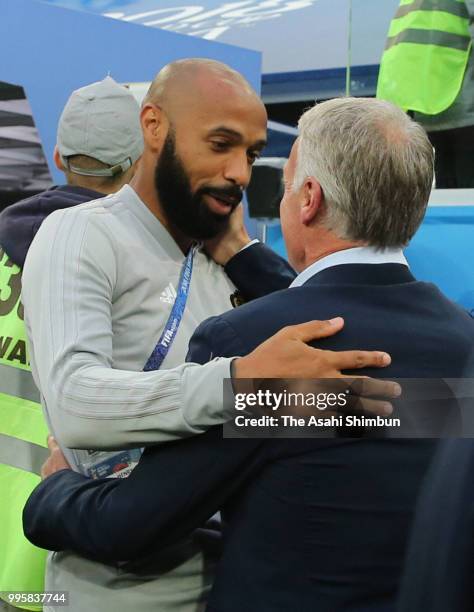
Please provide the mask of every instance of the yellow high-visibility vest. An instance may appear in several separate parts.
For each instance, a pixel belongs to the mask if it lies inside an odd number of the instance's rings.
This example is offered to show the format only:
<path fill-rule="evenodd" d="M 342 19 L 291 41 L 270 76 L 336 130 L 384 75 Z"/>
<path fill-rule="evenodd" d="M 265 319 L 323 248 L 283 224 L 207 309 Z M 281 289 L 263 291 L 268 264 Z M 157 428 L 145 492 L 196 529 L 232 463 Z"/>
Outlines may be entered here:
<path fill-rule="evenodd" d="M 11 262 L 7 254 L 0 247 L 0 500 L 0 592 L 44 591 L 44 580 L 46 552 L 30 544 L 23 535 L 22 522 L 22 512 L 26 501 L 31 492 L 40 481 L 40 467 L 47 456 L 46 439 L 48 431 L 42 412 L 39 395 L 30 370 L 22 305 L 20 301 L 21 283 L 21 269 Z M 12 602 L 16 607 L 27 610 L 41 610 L 43 606 L 26 603 L 16 604 Z"/>
<path fill-rule="evenodd" d="M 464 0 L 401 0 L 399 8 L 391 23 L 384 53 L 381 62 L 377 90 L 377 98 L 388 100 L 405 110 L 417 111 L 429 115 L 436 115 L 450 107 L 460 92 L 471 48 L 468 11 Z"/>

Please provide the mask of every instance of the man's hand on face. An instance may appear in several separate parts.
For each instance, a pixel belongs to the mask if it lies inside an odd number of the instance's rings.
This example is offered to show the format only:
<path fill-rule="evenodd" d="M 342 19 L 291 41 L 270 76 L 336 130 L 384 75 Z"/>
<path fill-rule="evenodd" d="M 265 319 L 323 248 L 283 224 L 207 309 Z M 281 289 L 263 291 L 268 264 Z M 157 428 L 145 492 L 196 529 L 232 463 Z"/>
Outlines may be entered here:
<path fill-rule="evenodd" d="M 216 237 L 210 240 L 204 242 L 206 252 L 219 264 L 223 266 L 246 245 L 251 241 L 244 224 L 243 206 L 240 203 L 231 214 L 229 219 L 229 223 L 226 227 L 225 231 L 220 234 Z"/>
<path fill-rule="evenodd" d="M 246 356 L 236 359 L 233 364 L 234 387 L 239 384 L 237 379 L 268 379 L 272 378 L 293 379 L 343 379 L 352 381 L 351 388 L 352 394 L 357 398 L 358 410 L 380 415 L 391 414 L 393 409 L 390 402 L 379 399 L 373 399 L 374 396 L 387 399 L 397 398 L 401 393 L 401 388 L 397 383 L 364 377 L 356 378 L 359 384 L 354 384 L 354 376 L 343 375 L 342 371 L 373 367 L 386 367 L 392 362 L 390 357 L 386 352 L 353 350 L 337 352 L 312 348 L 307 343 L 317 339 L 331 336 L 340 331 L 344 325 L 343 319 L 339 317 L 328 321 L 313 321 L 284 328 L 260 345 Z M 242 390 L 247 390 L 248 385 L 243 381 Z"/>
<path fill-rule="evenodd" d="M 48 447 L 50 452 L 50 456 L 42 466 L 41 473 L 42 480 L 63 469 L 71 469 L 54 437 L 52 436 L 48 436 Z"/>

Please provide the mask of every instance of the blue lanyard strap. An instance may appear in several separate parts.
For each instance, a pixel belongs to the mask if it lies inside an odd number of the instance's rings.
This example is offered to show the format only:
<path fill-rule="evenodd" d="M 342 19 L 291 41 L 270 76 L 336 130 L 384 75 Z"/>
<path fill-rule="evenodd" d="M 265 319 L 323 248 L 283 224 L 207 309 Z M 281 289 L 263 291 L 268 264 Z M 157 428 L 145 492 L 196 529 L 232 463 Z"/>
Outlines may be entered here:
<path fill-rule="evenodd" d="M 197 245 L 191 247 L 185 260 L 180 275 L 176 298 L 167 322 L 159 339 L 143 370 L 148 371 L 158 370 L 161 366 L 174 340 L 180 325 L 184 312 L 189 292 L 193 266 L 193 260 Z"/>

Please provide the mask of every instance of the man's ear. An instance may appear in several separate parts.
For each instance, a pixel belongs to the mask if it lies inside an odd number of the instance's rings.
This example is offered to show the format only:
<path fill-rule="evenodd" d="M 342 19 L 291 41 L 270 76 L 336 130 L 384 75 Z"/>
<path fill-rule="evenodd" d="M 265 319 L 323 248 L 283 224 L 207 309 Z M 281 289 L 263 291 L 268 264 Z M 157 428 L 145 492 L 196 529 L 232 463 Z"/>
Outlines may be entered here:
<path fill-rule="evenodd" d="M 147 147 L 154 151 L 160 150 L 167 132 L 168 123 L 165 114 L 161 108 L 151 103 L 148 103 L 143 106 L 141 110 L 140 117 L 144 140 Z"/>
<path fill-rule="evenodd" d="M 53 156 L 53 160 L 57 169 L 63 172 L 65 171 L 65 170 L 57 145 L 56 145 L 54 149 Z"/>
<path fill-rule="evenodd" d="M 320 183 L 313 177 L 307 177 L 301 189 L 302 193 L 302 204 L 300 212 L 300 219 L 302 224 L 309 225 L 313 222 L 321 208 L 323 203 L 323 192 Z"/>

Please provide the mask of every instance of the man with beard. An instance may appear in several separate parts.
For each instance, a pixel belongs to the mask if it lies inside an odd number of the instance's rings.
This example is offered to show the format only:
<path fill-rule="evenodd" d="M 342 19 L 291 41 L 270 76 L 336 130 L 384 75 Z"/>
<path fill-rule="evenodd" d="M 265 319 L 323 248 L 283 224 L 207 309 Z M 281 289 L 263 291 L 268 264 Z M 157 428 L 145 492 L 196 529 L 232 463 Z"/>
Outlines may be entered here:
<path fill-rule="evenodd" d="M 30 249 L 24 270 L 23 297 L 31 344 L 32 366 L 51 428 L 74 468 L 92 477 L 129 474 L 141 453 L 137 447 L 196 434 L 230 418 L 222 404 L 222 379 L 230 376 L 231 359 L 219 359 L 203 366 L 183 364 L 189 340 L 197 325 L 209 316 L 222 313 L 231 306 L 230 295 L 236 290 L 222 268 L 214 262 L 193 241 L 212 238 L 224 229 L 250 178 L 251 166 L 266 142 L 266 115 L 264 106 L 242 76 L 224 65 L 208 60 L 184 60 L 165 67 L 154 81 L 141 109 L 145 149 L 133 181 L 114 195 L 71 209 L 53 213 L 44 223 Z M 212 559 L 205 555 L 201 540 L 189 537 L 134 564 L 104 565 L 65 551 L 50 557 L 45 589 L 70 591 L 69 612 L 123 610 L 196 612 L 204 602 L 212 574 Z M 329 322 L 288 329 L 277 338 L 234 364 L 236 377 L 336 377 L 341 369 L 388 364 L 389 359 L 381 353 L 324 353 L 298 343 L 337 332 L 342 324 Z M 89 529 L 85 515 L 81 530 Z M 72 449 L 103 449 L 98 452 Z"/>

